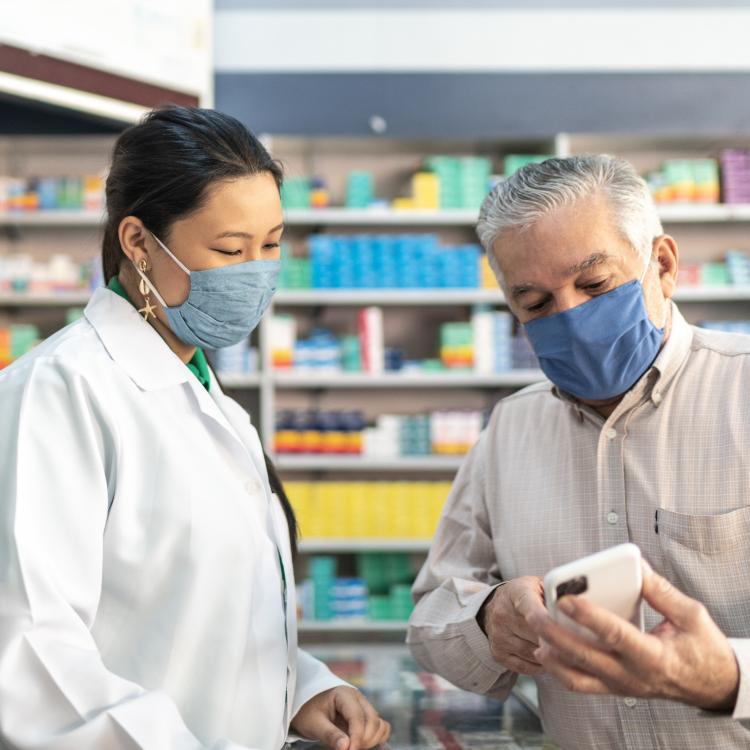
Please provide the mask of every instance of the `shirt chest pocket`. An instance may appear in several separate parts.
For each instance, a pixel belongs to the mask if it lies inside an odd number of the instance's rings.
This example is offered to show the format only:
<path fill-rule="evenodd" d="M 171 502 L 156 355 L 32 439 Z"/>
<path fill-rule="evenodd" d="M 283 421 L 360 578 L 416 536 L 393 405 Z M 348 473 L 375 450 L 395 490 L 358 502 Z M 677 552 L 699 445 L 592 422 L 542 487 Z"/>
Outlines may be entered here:
<path fill-rule="evenodd" d="M 658 509 L 657 518 L 659 540 L 666 566 L 674 583 L 687 594 L 703 603 L 724 633 L 731 637 L 750 637 L 750 505 L 728 512 L 715 515 L 690 515 L 663 509 Z"/>

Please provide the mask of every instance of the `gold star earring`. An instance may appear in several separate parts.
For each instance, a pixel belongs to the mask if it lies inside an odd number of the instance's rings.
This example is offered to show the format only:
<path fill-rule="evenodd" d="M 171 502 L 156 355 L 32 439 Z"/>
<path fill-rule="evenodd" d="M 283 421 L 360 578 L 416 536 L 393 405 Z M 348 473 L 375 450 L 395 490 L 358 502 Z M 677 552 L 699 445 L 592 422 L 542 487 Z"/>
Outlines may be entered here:
<path fill-rule="evenodd" d="M 143 315 L 143 319 L 147 321 L 149 316 L 155 319 L 155 308 L 153 307 L 149 296 L 150 290 L 144 279 L 142 277 L 139 283 L 139 291 L 143 297 L 145 302 L 145 306 L 137 311 Z M 139 268 L 144 274 L 148 269 L 148 265 L 146 259 L 141 259 L 139 263 Z"/>

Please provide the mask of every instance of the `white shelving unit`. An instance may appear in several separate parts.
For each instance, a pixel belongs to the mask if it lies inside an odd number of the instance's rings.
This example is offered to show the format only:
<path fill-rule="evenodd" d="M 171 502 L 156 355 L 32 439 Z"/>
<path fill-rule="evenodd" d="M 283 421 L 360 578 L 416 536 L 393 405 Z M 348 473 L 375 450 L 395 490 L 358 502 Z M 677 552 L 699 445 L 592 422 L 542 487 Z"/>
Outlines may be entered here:
<path fill-rule="evenodd" d="M 418 210 L 404 211 L 388 209 L 367 209 L 361 210 L 337 207 L 333 208 L 301 210 L 297 209 L 287 210 L 285 214 L 286 226 L 314 227 L 318 226 L 411 227 L 472 227 L 477 221 L 477 212 L 472 210 Z M 675 223 L 750 222 L 750 204 L 688 204 L 669 204 L 659 206 L 659 214 L 664 222 Z M 43 211 L 12 211 L 0 212 L 0 226 L 53 226 L 98 227 L 104 222 L 104 214 L 98 211 L 62 210 Z"/>
<path fill-rule="evenodd" d="M 385 373 L 376 377 L 362 374 L 273 371 L 270 366 L 269 319 L 274 310 L 284 310 L 302 316 L 328 308 L 355 308 L 371 305 L 393 308 L 439 309 L 438 316 L 448 308 L 465 309 L 478 304 L 504 306 L 507 302 L 499 289 L 360 289 L 352 290 L 279 290 L 259 330 L 262 372 L 248 375 L 220 375 L 224 387 L 257 397 L 260 409 L 260 426 L 266 448 L 272 450 L 277 395 L 294 399 L 316 398 L 341 390 L 351 401 L 364 401 L 368 396 L 404 390 L 407 399 L 423 390 L 432 394 L 472 391 L 513 390 L 545 379 L 539 370 L 523 370 L 488 376 L 465 373 Z M 285 222 L 291 234 L 328 230 L 357 231 L 438 231 L 476 241 L 472 232 L 478 216 L 476 210 L 398 211 L 387 208 L 364 210 L 330 208 L 286 211 Z M 373 471 L 394 478 L 412 473 L 443 478 L 459 469 L 463 456 L 402 457 L 391 459 L 339 456 L 280 456 L 275 461 L 284 476 L 321 472 L 349 477 Z M 702 236 L 723 225 L 736 225 L 734 232 L 744 231 L 744 224 L 750 224 L 750 205 L 671 204 L 658 207 L 661 220 L 671 228 L 676 225 Z M 8 229 L 8 235 L 60 228 L 99 230 L 105 218 L 102 211 L 43 211 L 39 212 L 0 212 L 0 229 Z M 422 556 L 429 549 L 428 539 L 303 539 L 300 544 L 301 554 L 346 554 L 367 551 L 400 552 Z M 40 308 L 84 306 L 90 297 L 88 292 L 45 294 L 20 294 L 0 292 L 0 309 L 18 310 Z M 405 633 L 405 622 L 300 621 L 300 632 L 311 634 L 370 633 Z M 750 301 L 750 286 L 686 287 L 676 290 L 675 301 L 689 303 L 738 303 Z M 562 156 L 566 137 L 555 138 L 555 148 Z M 541 147 L 548 153 L 549 143 Z"/>
<path fill-rule="evenodd" d="M 281 470 L 287 472 L 331 471 L 352 472 L 370 472 L 374 471 L 383 472 L 453 472 L 458 470 L 465 457 L 461 456 L 436 456 L 402 457 L 390 459 L 379 459 L 362 456 L 314 456 L 276 455 L 275 464 Z"/>
<path fill-rule="evenodd" d="M 371 305 L 412 307 L 469 306 L 477 304 L 490 304 L 501 306 L 507 304 L 501 291 L 488 289 L 468 290 L 406 290 L 363 290 L 359 291 L 343 290 L 306 290 L 302 291 L 280 290 L 274 297 L 274 308 L 331 306 L 354 307 Z M 41 306 L 50 307 L 81 306 L 87 303 L 91 295 L 88 291 L 48 293 L 20 293 L 0 292 L 0 307 L 28 307 Z M 707 286 L 681 287 L 677 289 L 673 299 L 678 302 L 726 302 L 750 300 L 750 285 L 727 285 L 723 286 Z M 243 386 L 241 377 L 237 382 Z"/>
<path fill-rule="evenodd" d="M 298 631 L 302 633 L 400 633 L 406 633 L 407 623 L 398 621 L 362 621 L 332 620 L 328 621 L 322 620 L 298 620 Z"/>
<path fill-rule="evenodd" d="M 492 289 L 373 289 L 343 290 L 280 290 L 274 296 L 275 307 L 334 306 L 365 306 L 369 305 L 390 306 L 465 306 L 484 303 L 501 305 L 505 303 L 504 295 L 500 290 Z"/>
<path fill-rule="evenodd" d="M 429 540 L 411 539 L 371 539 L 354 538 L 350 539 L 328 539 L 302 540 L 299 545 L 299 551 L 303 553 L 315 554 L 320 553 L 349 553 L 374 551 L 379 552 L 423 553 L 429 549 Z"/>
<path fill-rule="evenodd" d="M 61 210 L 17 211 L 10 211 L 0 212 L 0 226 L 6 227 L 97 227 L 103 224 L 105 218 L 104 211 Z"/>
<path fill-rule="evenodd" d="M 270 378 L 276 388 L 295 389 L 344 388 L 348 389 L 415 388 L 514 388 L 542 381 L 544 377 L 539 370 L 516 370 L 496 375 L 454 374 L 408 374 L 386 373 L 381 375 L 353 374 L 344 373 L 325 375 L 319 375 L 312 373 L 276 373 Z"/>
<path fill-rule="evenodd" d="M 90 298 L 90 293 L 86 291 L 74 291 L 76 292 L 36 293 L 24 293 L 0 292 L 0 307 L 18 307 L 18 308 L 39 306 L 50 307 L 83 306 L 87 303 Z"/>

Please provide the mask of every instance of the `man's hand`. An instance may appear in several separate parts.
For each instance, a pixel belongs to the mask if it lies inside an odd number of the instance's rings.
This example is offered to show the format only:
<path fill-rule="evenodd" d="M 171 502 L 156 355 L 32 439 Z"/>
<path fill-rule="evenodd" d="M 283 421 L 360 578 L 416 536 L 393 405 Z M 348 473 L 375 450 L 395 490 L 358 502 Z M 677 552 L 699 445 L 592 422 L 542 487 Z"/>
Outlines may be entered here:
<path fill-rule="evenodd" d="M 389 723 L 382 719 L 360 692 L 351 687 L 339 686 L 320 693 L 309 700 L 301 707 L 292 722 L 292 730 L 306 739 L 322 742 L 335 750 L 368 750 L 387 741 L 391 730 Z"/>
<path fill-rule="evenodd" d="M 671 699 L 709 710 L 731 710 L 735 704 L 739 681 L 739 670 L 731 645 L 701 603 L 684 595 L 643 561 L 643 598 L 657 611 L 664 616 L 664 620 L 648 633 L 642 633 L 630 623 L 583 598 L 572 596 L 563 597 L 557 605 L 566 615 L 596 634 L 600 643 L 592 643 L 552 620 L 548 614 L 532 616 L 542 641 L 535 657 L 551 675 L 576 692 Z"/>
<path fill-rule="evenodd" d="M 539 644 L 537 634 L 531 624 L 532 613 L 542 616 L 546 615 L 542 579 L 530 576 L 514 579 L 498 587 L 484 604 L 479 619 L 480 625 L 488 637 L 491 653 L 494 659 L 503 666 L 518 673 L 530 675 L 541 674 L 544 670 L 534 653 Z"/>

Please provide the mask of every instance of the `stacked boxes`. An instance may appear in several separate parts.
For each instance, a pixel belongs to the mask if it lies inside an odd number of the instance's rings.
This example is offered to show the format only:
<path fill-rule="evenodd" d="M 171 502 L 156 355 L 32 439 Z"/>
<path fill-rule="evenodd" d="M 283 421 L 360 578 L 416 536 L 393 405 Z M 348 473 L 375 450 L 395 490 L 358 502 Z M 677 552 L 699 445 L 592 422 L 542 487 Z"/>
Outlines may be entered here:
<path fill-rule="evenodd" d="M 426 158 L 425 163 L 426 168 L 436 176 L 439 183 L 439 208 L 444 209 L 478 209 L 489 191 L 489 186 L 491 171 L 491 159 L 484 157 L 458 157 L 443 155 L 436 155 Z"/>
<path fill-rule="evenodd" d="M 509 312 L 498 312 L 486 307 L 477 306 L 472 313 L 472 327 L 474 343 L 474 369 L 479 374 L 503 373 L 510 370 L 514 367 L 512 342 L 513 326 L 513 318 Z"/>
<path fill-rule="evenodd" d="M 104 203 L 104 178 L 100 175 L 28 178 L 0 177 L 0 211 L 21 212 L 55 210 L 86 210 L 95 211 L 102 210 Z"/>
<path fill-rule="evenodd" d="M 352 236 L 316 235 L 309 238 L 312 288 L 322 289 L 381 288 L 477 288 L 479 284 L 479 266 L 480 250 L 477 245 L 440 247 L 436 235 L 356 235 Z"/>
<path fill-rule="evenodd" d="M 275 437 L 275 451 L 279 454 L 357 455 L 361 454 L 363 449 L 363 431 L 365 427 L 365 420 L 361 411 L 328 411 L 282 410 L 277 415 Z"/>
<path fill-rule="evenodd" d="M 727 149 L 722 151 L 720 156 L 722 171 L 722 193 L 723 201 L 729 204 L 750 203 L 750 150 L 742 149 Z"/>
<path fill-rule="evenodd" d="M 650 174 L 647 179 L 655 201 L 659 203 L 718 203 L 720 199 L 720 190 L 719 167 L 716 159 L 683 159 L 665 161 L 661 169 Z"/>
<path fill-rule="evenodd" d="M 68 254 L 55 254 L 47 261 L 38 261 L 28 254 L 13 254 L 0 257 L 0 291 L 20 293 L 45 293 L 87 291 L 102 285 L 101 262 L 98 258 L 81 264 Z"/>
<path fill-rule="evenodd" d="M 372 172 L 361 170 L 350 172 L 347 177 L 346 192 L 346 208 L 361 209 L 369 207 L 375 198 L 374 193 L 374 177 Z"/>
<path fill-rule="evenodd" d="M 249 339 L 244 339 L 237 344 L 212 351 L 208 355 L 212 364 L 217 372 L 226 375 L 243 375 L 256 373 L 259 369 L 258 364 L 259 360 L 258 350 L 250 345 Z"/>
<path fill-rule="evenodd" d="M 440 331 L 440 360 L 447 369 L 470 369 L 474 363 L 474 335 L 472 323 L 455 322 L 442 324 Z"/>
<path fill-rule="evenodd" d="M 364 621 L 368 619 L 378 621 L 390 620 L 407 621 L 412 611 L 411 584 L 415 575 L 408 555 L 396 553 L 364 553 L 356 555 L 355 562 L 358 577 L 337 577 L 336 559 L 329 556 L 311 556 L 309 566 L 309 578 L 298 585 L 298 597 L 301 619 Z"/>
<path fill-rule="evenodd" d="M 0 369 L 5 367 L 31 350 L 39 341 L 40 336 L 37 326 L 26 324 L 17 324 L 4 328 L 0 327 Z"/>
<path fill-rule="evenodd" d="M 304 538 L 389 538 L 428 539 L 433 535 L 443 504 L 451 486 L 450 482 L 425 481 L 383 482 L 315 482 L 292 481 L 284 483 L 294 509 Z"/>
<path fill-rule="evenodd" d="M 510 177 L 518 170 L 531 163 L 540 163 L 552 157 L 551 155 L 541 155 L 537 154 L 533 155 L 523 154 L 507 154 L 504 160 L 504 173 L 506 177 Z"/>
<path fill-rule="evenodd" d="M 311 182 L 309 178 L 305 177 L 287 177 L 282 184 L 281 191 L 281 199 L 283 208 L 286 210 L 309 209 L 311 205 Z"/>

